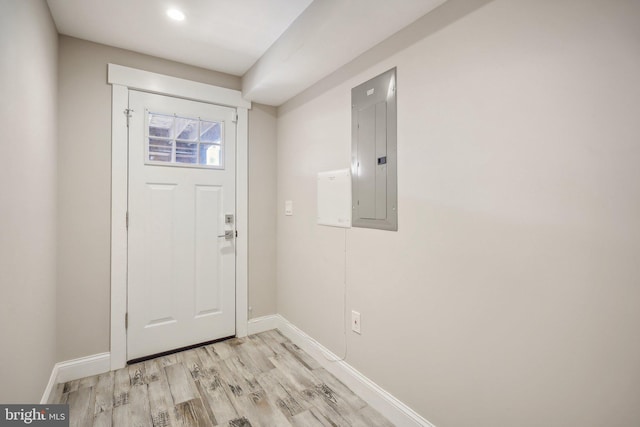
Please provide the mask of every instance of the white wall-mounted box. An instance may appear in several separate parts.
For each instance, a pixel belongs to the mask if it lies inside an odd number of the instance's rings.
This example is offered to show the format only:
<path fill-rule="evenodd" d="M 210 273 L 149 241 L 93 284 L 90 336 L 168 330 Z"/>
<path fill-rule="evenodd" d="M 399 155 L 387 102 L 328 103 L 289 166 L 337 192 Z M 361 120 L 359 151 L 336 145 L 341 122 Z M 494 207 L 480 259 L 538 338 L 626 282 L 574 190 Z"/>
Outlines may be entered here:
<path fill-rule="evenodd" d="M 317 186 L 317 224 L 345 228 L 351 228 L 351 175 L 349 169 L 336 170 L 318 173 Z"/>

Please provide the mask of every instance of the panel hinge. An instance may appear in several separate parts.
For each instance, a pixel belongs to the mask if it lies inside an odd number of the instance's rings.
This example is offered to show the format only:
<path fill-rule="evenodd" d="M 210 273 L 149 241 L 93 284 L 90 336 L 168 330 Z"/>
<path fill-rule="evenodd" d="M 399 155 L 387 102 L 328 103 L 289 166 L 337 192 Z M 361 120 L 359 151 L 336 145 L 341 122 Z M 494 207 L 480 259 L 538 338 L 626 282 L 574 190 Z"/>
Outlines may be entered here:
<path fill-rule="evenodd" d="M 235 114 L 235 116 L 234 120 L 231 120 L 235 123 L 239 122 L 238 121 L 238 114 Z"/>
<path fill-rule="evenodd" d="M 131 109 L 128 108 L 123 111 L 124 115 L 125 113 L 126 119 L 127 127 L 129 127 L 129 120 L 132 116 L 132 114 L 131 113 L 135 112 L 133 111 L 135 110 Z"/>
<path fill-rule="evenodd" d="M 125 329 L 128 329 L 128 313 L 125 313 Z"/>
<path fill-rule="evenodd" d="M 127 210 L 125 217 L 126 226 L 127 230 L 129 226 L 129 215 Z"/>

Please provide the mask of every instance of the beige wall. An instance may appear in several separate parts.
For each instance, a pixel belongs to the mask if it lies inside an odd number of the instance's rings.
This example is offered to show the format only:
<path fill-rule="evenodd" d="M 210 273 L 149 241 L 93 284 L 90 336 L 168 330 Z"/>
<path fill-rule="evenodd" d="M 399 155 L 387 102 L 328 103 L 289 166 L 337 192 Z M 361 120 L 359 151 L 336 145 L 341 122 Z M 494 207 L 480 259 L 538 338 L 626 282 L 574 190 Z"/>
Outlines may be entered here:
<path fill-rule="evenodd" d="M 2 165 L 0 169 L 0 341 L 0 403 L 39 402 L 48 380 L 55 361 L 55 295 L 56 257 L 55 253 L 56 201 L 56 90 L 57 34 L 45 0 L 22 1 L 0 0 L 0 108 L 0 125 L 3 130 L 2 143 Z"/>
<path fill-rule="evenodd" d="M 59 201 L 58 220 L 59 240 L 58 272 L 57 361 L 109 351 L 110 291 L 110 219 L 111 141 L 111 87 L 106 83 L 108 62 L 240 90 L 240 78 L 60 35 L 59 72 L 59 158 L 58 163 Z M 275 273 L 267 271 L 261 262 L 256 260 L 257 270 L 266 274 L 264 278 L 250 271 L 257 284 L 250 283 L 249 296 L 257 312 L 270 313 L 275 309 L 270 290 L 274 287 Z M 250 141 L 251 149 L 260 155 L 262 148 L 274 145 L 275 117 L 268 109 L 257 108 L 257 116 L 250 110 L 249 118 L 259 146 Z M 257 167 L 251 176 L 255 187 L 266 194 L 275 193 L 275 177 L 268 167 Z M 265 247 L 260 241 L 262 219 L 257 221 L 251 216 L 250 221 L 254 226 L 249 238 L 256 247 Z M 250 199 L 259 206 L 269 205 L 258 196 Z M 262 304 L 262 297 L 266 295 L 267 300 Z"/>
<path fill-rule="evenodd" d="M 342 310 L 343 275 L 346 269 L 349 309 L 361 311 L 362 336 L 348 332 L 348 363 L 440 427 L 626 426 L 640 425 L 640 271 L 638 267 L 640 239 L 640 2 L 619 0 L 497 0 L 490 2 L 452 0 L 393 40 L 407 39 L 406 49 L 384 54 L 391 43 L 383 44 L 278 110 L 278 208 L 288 199 L 294 200 L 294 216 L 286 217 L 278 209 L 278 312 L 338 354 L 344 353 Z M 350 88 L 394 66 L 398 67 L 398 166 L 399 232 L 352 228 L 347 231 L 315 225 L 316 172 L 350 166 Z"/>
<path fill-rule="evenodd" d="M 249 266 L 249 304 L 250 308 L 249 317 L 253 318 L 276 313 L 276 200 L 277 196 L 276 185 L 277 176 L 276 167 L 276 108 L 259 104 L 253 104 L 249 117 L 249 244 L 248 250 Z"/>

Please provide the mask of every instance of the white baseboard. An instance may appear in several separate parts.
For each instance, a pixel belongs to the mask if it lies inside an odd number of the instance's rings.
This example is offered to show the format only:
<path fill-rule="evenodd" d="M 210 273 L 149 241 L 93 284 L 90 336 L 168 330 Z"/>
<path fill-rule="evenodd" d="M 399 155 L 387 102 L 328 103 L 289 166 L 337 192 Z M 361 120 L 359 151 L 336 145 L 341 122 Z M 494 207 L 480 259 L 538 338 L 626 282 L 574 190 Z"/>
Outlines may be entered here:
<path fill-rule="evenodd" d="M 248 334 L 251 335 L 263 332 L 270 330 L 277 329 L 281 321 L 282 317 L 278 315 L 268 315 L 248 320 Z"/>
<path fill-rule="evenodd" d="M 76 359 L 57 363 L 54 366 L 48 383 L 41 400 L 42 404 L 48 403 L 49 398 L 56 384 L 70 381 L 107 372 L 111 369 L 110 353 L 106 352 Z"/>
<path fill-rule="evenodd" d="M 58 366 L 59 365 L 55 364 L 52 370 L 49 380 L 42 397 L 40 403 L 41 404 L 47 404 L 49 400 L 51 394 L 54 388 L 57 383 L 56 380 L 58 373 Z"/>
<path fill-rule="evenodd" d="M 326 369 L 375 409 L 395 425 L 399 427 L 436 427 L 413 410 L 344 361 L 332 361 L 340 358 L 280 315 L 273 315 L 254 319 L 249 322 L 249 335 L 273 329 L 278 329 L 295 344 L 315 359 Z"/>

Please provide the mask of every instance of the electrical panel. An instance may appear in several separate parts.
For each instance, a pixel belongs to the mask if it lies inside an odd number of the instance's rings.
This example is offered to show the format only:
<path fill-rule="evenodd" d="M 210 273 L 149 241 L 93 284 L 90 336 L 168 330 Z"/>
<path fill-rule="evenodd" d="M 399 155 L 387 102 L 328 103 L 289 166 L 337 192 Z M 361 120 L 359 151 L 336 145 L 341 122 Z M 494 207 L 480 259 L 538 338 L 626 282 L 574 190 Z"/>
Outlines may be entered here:
<path fill-rule="evenodd" d="M 351 164 L 352 182 L 352 226 L 357 227 L 372 228 L 397 231 L 397 131 L 396 86 L 396 69 L 394 68 L 352 89 L 351 95 L 352 103 L 352 160 Z"/>

